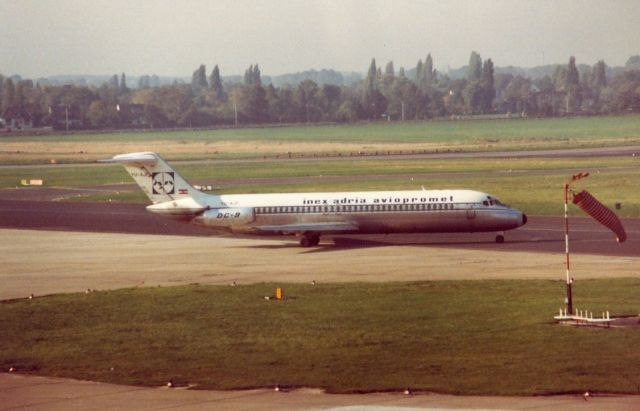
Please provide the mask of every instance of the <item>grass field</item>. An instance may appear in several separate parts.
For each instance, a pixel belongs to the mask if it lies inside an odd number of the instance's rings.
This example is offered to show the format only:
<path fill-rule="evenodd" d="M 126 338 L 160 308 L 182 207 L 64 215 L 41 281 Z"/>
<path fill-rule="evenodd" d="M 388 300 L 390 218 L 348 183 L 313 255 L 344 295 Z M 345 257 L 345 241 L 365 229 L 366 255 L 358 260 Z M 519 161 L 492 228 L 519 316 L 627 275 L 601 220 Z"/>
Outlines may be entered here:
<path fill-rule="evenodd" d="M 0 303 L 0 368 L 17 367 L 20 372 L 159 387 L 170 380 L 209 389 L 229 389 L 278 386 L 322 387 L 331 392 L 351 392 L 414 389 L 458 394 L 527 395 L 591 391 L 596 392 L 639 393 L 640 335 L 636 329 L 583 329 L 553 325 L 552 316 L 562 304 L 564 289 L 562 281 L 504 281 L 458 281 L 372 284 L 358 283 L 316 285 L 284 284 L 285 301 L 264 300 L 263 296 L 272 295 L 277 284 L 261 284 L 241 286 L 192 286 L 164 288 L 146 288 L 53 296 Z M 639 279 L 583 280 L 575 286 L 576 306 L 598 314 L 606 310 L 621 314 L 637 314 L 640 309 L 637 299 L 640 288 Z"/>
<path fill-rule="evenodd" d="M 205 130 L 117 132 L 112 133 L 39 136 L 17 136 L 5 135 L 0 138 L 0 164 L 28 164 L 47 163 L 53 160 L 60 162 L 86 162 L 124 152 L 155 150 L 170 159 L 232 158 L 251 158 L 285 156 L 289 153 L 312 155 L 348 155 L 355 152 L 416 151 L 433 152 L 437 150 L 476 151 L 593 147 L 640 144 L 640 116 L 566 118 L 552 119 L 519 119 L 382 123 L 349 125 L 273 127 Z"/>
<path fill-rule="evenodd" d="M 302 141 L 413 143 L 428 141 L 433 142 L 464 142 L 480 141 L 494 143 L 503 140 L 536 140 L 545 141 L 578 139 L 583 140 L 618 139 L 640 139 L 640 116 L 613 117 L 560 118 L 540 119 L 513 119 L 382 123 L 346 125 L 267 127 L 186 131 L 156 131 L 89 134 L 72 134 L 63 137 L 69 141 L 105 141 L 196 140 Z M 3 141 L 48 141 L 52 138 L 48 136 L 31 136 L 27 137 L 4 138 Z"/>

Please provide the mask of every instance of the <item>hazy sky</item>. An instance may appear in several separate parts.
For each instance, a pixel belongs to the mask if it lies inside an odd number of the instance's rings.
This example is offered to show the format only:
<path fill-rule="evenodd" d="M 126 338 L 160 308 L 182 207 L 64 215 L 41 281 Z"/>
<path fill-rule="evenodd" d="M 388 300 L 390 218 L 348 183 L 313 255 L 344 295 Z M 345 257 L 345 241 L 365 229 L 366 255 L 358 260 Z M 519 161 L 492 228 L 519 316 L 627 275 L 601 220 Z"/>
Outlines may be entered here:
<path fill-rule="evenodd" d="M 610 65 L 623 65 L 631 54 L 640 54 L 640 0 L 471 1 L 453 0 L 419 1 L 405 0 L 387 1 L 365 0 L 316 1 L 273 0 L 264 1 L 138 0 L 0 0 L 0 73 L 7 75 L 18 74 L 30 78 L 61 74 L 110 74 L 124 72 L 129 75 L 152 74 L 188 77 L 201 64 L 206 64 L 208 74 L 217 63 L 223 75 L 242 74 L 249 65 L 258 62 L 263 74 L 280 74 L 313 69 L 331 68 L 341 71 L 366 71 L 373 56 L 382 67 L 391 59 L 396 67 L 412 68 L 430 52 L 438 69 L 455 68 L 466 65 L 471 51 L 478 51 L 483 59 L 492 58 L 496 66 L 516 65 L 528 67 L 552 63 L 566 63 L 572 54 L 579 63 L 593 64 L 602 58 Z"/>

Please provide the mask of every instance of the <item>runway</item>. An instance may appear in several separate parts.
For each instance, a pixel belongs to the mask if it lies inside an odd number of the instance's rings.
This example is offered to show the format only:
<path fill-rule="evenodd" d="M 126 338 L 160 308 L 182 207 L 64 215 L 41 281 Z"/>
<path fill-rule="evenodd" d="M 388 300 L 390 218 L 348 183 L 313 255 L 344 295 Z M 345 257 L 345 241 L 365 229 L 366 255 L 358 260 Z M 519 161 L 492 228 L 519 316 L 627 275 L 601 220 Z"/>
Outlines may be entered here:
<path fill-rule="evenodd" d="M 0 228 L 113 233 L 195 236 L 213 236 L 219 234 L 208 229 L 167 219 L 147 212 L 144 205 L 134 204 L 4 200 L 0 198 Z M 507 232 L 505 244 L 494 244 L 494 233 L 429 234 L 361 235 L 324 237 L 320 247 L 308 249 L 308 252 L 328 252 L 333 249 L 378 247 L 396 245 L 415 245 L 483 250 L 558 253 L 564 253 L 564 221 L 562 217 L 530 216 L 526 226 Z M 629 238 L 625 243 L 617 243 L 613 234 L 588 217 L 570 217 L 570 246 L 573 253 L 619 256 L 640 256 L 640 219 L 624 219 L 623 223 Z M 297 246 L 294 237 L 273 237 L 282 239 L 282 247 Z"/>

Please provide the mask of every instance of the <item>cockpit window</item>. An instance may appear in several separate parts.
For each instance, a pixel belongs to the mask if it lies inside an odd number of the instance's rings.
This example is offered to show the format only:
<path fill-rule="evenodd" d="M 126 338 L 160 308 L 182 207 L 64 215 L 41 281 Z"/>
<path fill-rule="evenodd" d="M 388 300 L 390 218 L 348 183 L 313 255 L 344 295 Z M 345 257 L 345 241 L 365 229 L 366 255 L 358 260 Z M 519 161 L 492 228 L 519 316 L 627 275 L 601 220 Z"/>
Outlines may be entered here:
<path fill-rule="evenodd" d="M 505 204 L 504 204 L 497 199 L 490 196 L 488 196 L 486 197 L 488 198 L 481 203 L 485 206 L 492 206 L 497 205 L 495 206 L 509 207 Z"/>

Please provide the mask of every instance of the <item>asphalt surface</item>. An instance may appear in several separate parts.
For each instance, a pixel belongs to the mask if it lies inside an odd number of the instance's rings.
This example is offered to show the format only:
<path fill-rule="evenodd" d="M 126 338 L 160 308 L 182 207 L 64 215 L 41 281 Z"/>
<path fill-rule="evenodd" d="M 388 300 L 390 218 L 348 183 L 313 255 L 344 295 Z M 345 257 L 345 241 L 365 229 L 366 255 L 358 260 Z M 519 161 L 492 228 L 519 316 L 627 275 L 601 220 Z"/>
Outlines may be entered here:
<path fill-rule="evenodd" d="M 19 229 L 145 234 L 196 236 L 221 235 L 208 229 L 167 219 L 147 212 L 144 205 L 115 203 L 94 203 L 47 201 L 29 201 L 0 199 L 0 227 Z M 319 250 L 328 249 L 336 245 L 342 248 L 362 248 L 366 247 L 403 244 L 474 249 L 538 252 L 564 252 L 564 221 L 562 217 L 530 216 L 526 226 L 506 232 L 506 243 L 494 244 L 494 233 L 452 234 L 430 234 L 356 235 L 333 237 L 335 245 L 324 243 Z M 618 256 L 640 256 L 640 219 L 624 219 L 623 223 L 628 235 L 627 242 L 619 244 L 612 233 L 588 217 L 570 217 L 570 245 L 572 253 L 579 253 Z M 292 243 L 296 240 L 291 237 L 283 237 L 284 243 Z"/>

